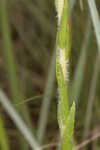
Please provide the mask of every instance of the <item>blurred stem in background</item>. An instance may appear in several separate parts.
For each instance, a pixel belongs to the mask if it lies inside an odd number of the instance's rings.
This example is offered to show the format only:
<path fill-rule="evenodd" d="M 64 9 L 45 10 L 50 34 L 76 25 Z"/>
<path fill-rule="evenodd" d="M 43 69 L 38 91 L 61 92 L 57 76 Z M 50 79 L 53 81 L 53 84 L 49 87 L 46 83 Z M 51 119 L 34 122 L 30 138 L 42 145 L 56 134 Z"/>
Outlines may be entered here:
<path fill-rule="evenodd" d="M 92 110 L 95 97 L 96 92 L 96 88 L 99 74 L 100 68 L 99 63 L 100 65 L 100 27 L 99 29 L 100 25 L 100 21 L 96 6 L 95 2 L 94 1 L 94 0 L 89 1 L 89 0 L 88 1 L 88 3 L 89 7 L 92 20 L 93 23 L 96 36 L 98 48 L 99 51 L 97 53 L 96 62 L 95 62 L 93 75 L 90 89 L 89 94 L 88 103 L 86 113 L 85 124 L 83 136 L 83 139 L 87 138 L 90 130 L 91 120 L 92 114 Z"/>
<path fill-rule="evenodd" d="M 0 91 L 0 102 L 5 110 L 11 118 L 15 124 L 18 129 L 19 129 L 20 133 L 22 133 L 24 137 L 27 141 L 27 142 L 32 149 L 35 150 L 40 150 L 40 148 L 37 142 L 31 132 L 31 131 L 27 126 L 19 114 L 13 106 L 7 97 L 1 89 Z M 21 147 L 22 149 L 20 150 L 23 150 L 23 147 Z"/>
<path fill-rule="evenodd" d="M 100 25 L 100 20 L 98 12 L 96 6 L 95 1 L 93 0 L 90 1 L 88 0 L 88 3 L 89 7 L 92 20 L 95 32 L 98 46 L 99 49 L 98 49 L 100 52 L 100 27 L 99 29 Z"/>
<path fill-rule="evenodd" d="M 42 95 L 39 95 L 29 98 L 26 99 L 21 101 L 20 103 L 15 104 L 15 106 L 23 105 L 24 103 L 28 103 L 34 101 L 35 101 L 42 98 L 44 96 Z"/>
<path fill-rule="evenodd" d="M 6 132 L 4 126 L 3 120 L 1 114 L 0 115 L 0 149 L 3 150 L 10 150 L 7 137 Z"/>
<path fill-rule="evenodd" d="M 56 69 L 55 61 L 56 57 L 55 56 L 56 52 L 54 48 L 53 55 L 51 61 L 50 68 L 48 74 L 48 78 L 46 84 L 44 93 L 43 100 L 41 108 L 39 121 L 38 123 L 37 134 L 39 143 L 42 144 L 45 134 L 45 132 L 47 124 L 48 117 L 50 108 L 50 104 L 52 99 L 54 89 L 55 75 L 55 67 Z"/>
<path fill-rule="evenodd" d="M 68 1 L 69 5 L 68 12 L 68 17 L 70 18 L 74 7 L 75 5 L 76 0 L 70 0 Z"/>
<path fill-rule="evenodd" d="M 81 90 L 84 77 L 85 65 L 86 65 L 87 55 L 87 51 L 86 53 L 89 44 L 91 33 L 91 25 L 90 16 L 88 16 L 87 20 L 86 33 L 88 34 L 85 34 L 84 41 L 82 47 L 81 52 L 77 66 L 75 72 L 72 85 L 72 90 L 69 91 L 71 91 L 70 95 L 71 99 L 71 101 L 75 100 L 77 102 L 79 101 L 79 97 Z"/>
<path fill-rule="evenodd" d="M 92 110 L 94 102 L 96 91 L 97 84 L 100 68 L 99 63 L 100 65 L 100 52 L 99 55 L 97 53 L 96 61 L 94 67 L 94 71 L 91 83 L 89 94 L 88 102 L 86 112 L 85 122 L 84 125 L 83 140 L 87 139 L 87 138 L 89 134 L 91 122 L 92 114 Z"/>
<path fill-rule="evenodd" d="M 49 31 L 50 35 L 52 32 L 55 32 L 53 28 L 52 29 L 52 25 L 49 19 L 45 17 L 44 13 L 41 11 L 41 8 L 39 12 L 38 10 L 38 6 L 37 8 L 35 4 L 34 6 L 32 1 L 22 0 L 22 1 L 24 5 L 27 9 L 30 13 L 31 12 L 32 15 L 35 16 L 39 16 L 34 19 L 38 20 L 36 21 L 42 24 L 41 25 L 40 27 L 43 31 L 44 29 L 46 33 L 47 32 Z M 46 29 L 45 26 L 45 25 L 47 25 Z M 43 2 L 42 3 L 43 5 Z"/>
<path fill-rule="evenodd" d="M 8 2 L 5 0 L 0 0 L 0 14 L 1 28 L 3 37 L 4 45 L 4 50 L 5 60 L 7 65 L 8 73 L 8 78 L 11 92 L 13 101 L 14 104 L 18 103 L 19 100 L 23 98 L 22 97 L 20 93 L 20 89 L 19 89 L 17 76 L 16 71 L 15 59 L 13 53 L 13 48 L 12 44 L 11 35 L 10 29 L 8 21 L 8 13 L 7 8 Z M 26 106 L 24 105 L 23 104 L 23 108 L 22 110 L 20 106 L 17 110 L 22 113 L 26 122 L 28 123 L 29 127 L 32 127 L 31 122 L 29 115 L 29 113 Z M 22 136 L 20 139 L 21 143 L 21 145 L 20 145 L 23 150 L 28 150 L 28 146 L 24 140 Z"/>

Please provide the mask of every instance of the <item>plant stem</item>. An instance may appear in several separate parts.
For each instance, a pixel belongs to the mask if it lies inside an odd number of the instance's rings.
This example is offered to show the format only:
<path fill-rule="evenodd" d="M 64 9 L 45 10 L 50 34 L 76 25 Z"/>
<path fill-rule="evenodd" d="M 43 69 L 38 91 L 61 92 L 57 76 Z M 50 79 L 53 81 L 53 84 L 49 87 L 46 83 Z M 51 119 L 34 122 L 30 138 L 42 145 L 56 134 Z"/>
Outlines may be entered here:
<path fill-rule="evenodd" d="M 4 130 L 4 125 L 3 120 L 1 114 L 0 117 L 0 144 L 1 150 L 10 150 L 9 147 L 8 141 L 5 129 Z"/>

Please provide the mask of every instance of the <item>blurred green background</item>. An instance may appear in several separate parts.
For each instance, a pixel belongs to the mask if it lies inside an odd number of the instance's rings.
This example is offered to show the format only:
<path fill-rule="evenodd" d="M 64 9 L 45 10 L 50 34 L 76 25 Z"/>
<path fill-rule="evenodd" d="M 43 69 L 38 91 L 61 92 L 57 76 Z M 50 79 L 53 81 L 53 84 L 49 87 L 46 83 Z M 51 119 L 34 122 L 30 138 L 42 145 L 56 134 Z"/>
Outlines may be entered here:
<path fill-rule="evenodd" d="M 19 103 L 30 98 L 34 98 L 27 102 L 17 105 L 17 109 L 25 110 L 25 113 L 24 113 L 26 120 L 31 120 L 31 125 L 34 129 L 35 136 L 36 135 L 38 127 L 39 118 L 41 113 L 41 108 L 44 97 L 46 90 L 46 86 L 48 81 L 48 77 L 50 73 L 50 65 L 52 66 L 53 57 L 55 49 L 55 45 L 57 28 L 57 16 L 54 4 L 54 0 L 10 0 L 6 2 L 6 6 L 10 30 L 11 37 L 13 48 L 14 59 L 16 66 L 19 88 L 20 93 L 22 98 L 19 97 L 18 103 Z M 87 0 L 76 0 L 73 9 L 70 14 L 73 0 L 69 1 L 69 11 L 70 15 L 69 19 L 70 33 L 70 43 L 71 47 L 70 50 L 69 73 L 69 92 L 71 96 L 71 86 L 73 83 L 75 72 L 82 49 L 86 49 L 86 55 L 85 68 L 83 74 L 83 80 L 76 107 L 77 113 L 76 111 L 75 132 L 75 139 L 77 144 L 81 143 L 84 140 L 96 134 L 100 129 L 100 100 L 100 88 L 99 84 L 100 80 L 100 74 L 97 80 L 95 97 L 93 97 L 92 112 L 91 111 L 90 128 L 86 136 L 85 133 L 86 116 L 88 115 L 86 110 L 87 108 L 89 98 L 89 94 L 91 87 L 91 83 L 94 72 L 94 68 L 97 57 L 96 56 L 98 49 L 93 26 L 91 22 L 90 12 L 88 7 Z M 48 112 L 46 131 L 44 136 L 43 143 L 53 143 L 58 141 L 59 130 L 57 120 L 57 105 L 58 101 L 57 94 L 57 87 L 55 75 L 53 75 L 52 90 L 51 94 L 49 93 L 51 97 L 51 101 L 48 108 L 49 114 Z M 12 94 L 9 81 L 8 72 L 9 68 L 7 67 L 8 63 L 4 54 L 4 50 L 5 44 L 3 40 L 2 29 L 2 23 L 0 23 L 0 89 L 2 89 L 11 100 L 12 98 Z M 0 112 L 2 115 L 4 122 L 4 126 L 6 130 L 8 137 L 9 142 L 12 150 L 16 150 L 20 148 L 17 147 L 18 142 L 16 139 L 17 135 L 15 126 L 0 104 Z M 99 140 L 94 140 L 96 141 L 90 143 L 86 148 L 90 150 L 97 150 L 100 148 L 100 144 Z M 84 46 L 86 42 L 84 44 L 84 39 L 89 30 L 90 34 L 86 48 Z M 99 14 L 100 0 L 95 0 Z M 46 149 L 55 149 L 55 147 L 51 148 Z M 51 88 L 47 90 L 51 92 Z M 89 28 L 87 31 L 87 25 Z M 48 97 L 48 94 L 45 96 Z"/>

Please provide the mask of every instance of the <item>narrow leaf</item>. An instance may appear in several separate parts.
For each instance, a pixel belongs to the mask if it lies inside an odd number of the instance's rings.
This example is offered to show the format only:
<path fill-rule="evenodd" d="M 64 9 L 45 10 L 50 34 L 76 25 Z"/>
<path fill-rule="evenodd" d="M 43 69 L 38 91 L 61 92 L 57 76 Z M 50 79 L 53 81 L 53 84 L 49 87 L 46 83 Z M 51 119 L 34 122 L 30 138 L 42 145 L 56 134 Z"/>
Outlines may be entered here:
<path fill-rule="evenodd" d="M 62 143 L 61 150 L 72 150 L 73 140 L 73 133 L 74 125 L 75 111 L 75 104 L 74 102 L 70 110 L 66 124 L 66 125 L 63 135 L 62 139 Z"/>

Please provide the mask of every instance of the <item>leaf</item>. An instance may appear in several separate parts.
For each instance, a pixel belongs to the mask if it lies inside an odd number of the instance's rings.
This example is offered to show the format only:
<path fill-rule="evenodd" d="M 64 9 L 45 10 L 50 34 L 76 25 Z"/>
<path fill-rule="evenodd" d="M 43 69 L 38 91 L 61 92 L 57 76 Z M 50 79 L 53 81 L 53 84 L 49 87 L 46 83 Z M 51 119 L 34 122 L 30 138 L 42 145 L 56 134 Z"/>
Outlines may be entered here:
<path fill-rule="evenodd" d="M 63 125 L 66 124 L 67 119 L 68 115 L 68 110 L 69 112 L 68 107 L 68 99 L 67 90 L 64 78 L 62 70 L 60 66 L 59 64 L 57 68 L 58 74 L 57 76 L 59 88 L 59 94 L 60 98 L 58 106 L 58 118 L 59 126 L 61 130 L 62 133 L 62 123 Z"/>
<path fill-rule="evenodd" d="M 9 147 L 8 139 L 6 133 L 5 128 L 4 130 L 4 125 L 3 120 L 1 114 L 0 116 L 0 146 L 2 150 L 10 150 Z"/>
<path fill-rule="evenodd" d="M 75 104 L 74 102 L 70 110 L 66 124 L 66 126 L 62 137 L 62 141 L 61 150 L 72 150 L 73 140 L 73 136 L 74 122 L 75 118 L 74 120 L 75 116 Z"/>

